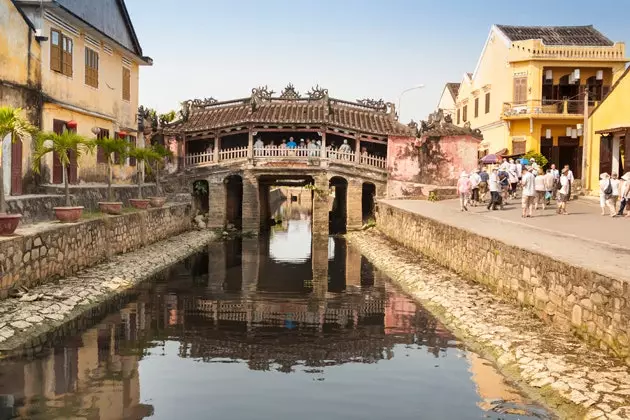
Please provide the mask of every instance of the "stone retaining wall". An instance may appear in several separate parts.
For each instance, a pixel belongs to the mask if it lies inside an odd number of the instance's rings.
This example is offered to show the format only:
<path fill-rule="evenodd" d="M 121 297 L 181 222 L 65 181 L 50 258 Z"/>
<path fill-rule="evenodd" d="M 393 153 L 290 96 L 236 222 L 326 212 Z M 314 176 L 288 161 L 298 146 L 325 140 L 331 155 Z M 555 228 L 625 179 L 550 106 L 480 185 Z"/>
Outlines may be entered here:
<path fill-rule="evenodd" d="M 38 194 L 36 195 L 14 196 L 7 197 L 7 205 L 8 209 L 7 213 L 12 214 L 22 214 L 21 225 L 50 220 L 54 220 L 53 207 L 65 206 L 65 197 L 62 195 L 48 195 Z"/>
<path fill-rule="evenodd" d="M 116 254 L 128 252 L 191 229 L 191 206 L 187 204 L 174 204 L 161 208 L 115 216 L 105 216 L 99 219 L 70 224 L 50 224 L 38 229 L 26 230 L 23 235 L 7 238 L 0 238 L 0 298 L 6 298 L 10 290 L 19 286 L 31 287 L 46 282 L 51 279 L 68 276 L 82 269 L 99 263 Z"/>
<path fill-rule="evenodd" d="M 88 184 L 84 185 L 71 185 L 70 188 L 71 199 L 75 205 L 84 206 L 86 210 L 90 210 L 94 211 L 99 209 L 98 202 L 107 201 L 107 186 L 103 184 Z M 113 185 L 113 189 L 114 201 L 121 201 L 125 206 L 129 206 L 129 200 L 137 197 L 138 188 L 137 185 L 129 184 L 120 185 Z M 64 195 L 64 185 L 46 185 L 41 187 L 46 194 Z M 143 184 L 143 197 L 149 197 L 157 195 L 155 184 Z"/>
<path fill-rule="evenodd" d="M 526 307 L 530 307 L 543 319 L 566 330 L 570 329 L 589 342 L 618 356 L 626 358 L 626 362 L 630 363 L 630 288 L 627 282 L 611 278 L 589 270 L 558 261 L 544 255 L 524 250 L 472 232 L 445 224 L 418 214 L 410 212 L 379 202 L 376 218 L 378 229 L 387 236 L 414 251 L 425 254 L 444 266 L 461 274 L 465 277 L 488 286 L 496 294 L 508 297 Z"/>

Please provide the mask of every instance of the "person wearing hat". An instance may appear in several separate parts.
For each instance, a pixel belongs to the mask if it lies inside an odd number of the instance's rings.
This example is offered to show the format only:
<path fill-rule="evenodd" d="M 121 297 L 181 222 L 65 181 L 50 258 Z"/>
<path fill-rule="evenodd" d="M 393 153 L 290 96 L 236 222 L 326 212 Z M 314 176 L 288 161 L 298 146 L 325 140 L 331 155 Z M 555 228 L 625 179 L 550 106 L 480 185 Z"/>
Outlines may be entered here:
<path fill-rule="evenodd" d="M 600 199 L 601 215 L 606 217 L 606 207 L 608 207 L 611 216 L 614 216 L 616 213 L 615 205 L 613 199 L 613 195 L 614 189 L 610 175 L 607 173 L 601 173 L 600 176 L 600 180 L 599 184 L 600 190 Z"/>
<path fill-rule="evenodd" d="M 570 190 L 570 182 L 568 178 L 569 169 L 568 165 L 563 168 L 561 173 L 560 180 L 560 187 L 557 194 L 557 198 L 558 204 L 557 213 L 559 214 L 568 215 L 568 212 L 566 210 L 566 204 L 569 198 Z"/>
<path fill-rule="evenodd" d="M 480 189 L 481 177 L 479 174 L 480 170 L 476 169 L 475 171 L 472 171 L 469 177 L 471 185 L 471 198 L 470 202 L 472 206 L 476 206 L 480 201 L 479 191 Z"/>
<path fill-rule="evenodd" d="M 617 216 L 623 216 L 625 208 L 630 200 L 630 172 L 627 172 L 620 178 L 624 181 L 620 188 L 620 207 Z M 630 213 L 625 216 L 630 218 Z"/>
<path fill-rule="evenodd" d="M 460 199 L 460 209 L 463 213 L 463 211 L 468 211 L 467 205 L 471 188 L 471 183 L 469 178 L 466 172 L 462 171 L 458 180 L 457 185 L 457 192 Z"/>

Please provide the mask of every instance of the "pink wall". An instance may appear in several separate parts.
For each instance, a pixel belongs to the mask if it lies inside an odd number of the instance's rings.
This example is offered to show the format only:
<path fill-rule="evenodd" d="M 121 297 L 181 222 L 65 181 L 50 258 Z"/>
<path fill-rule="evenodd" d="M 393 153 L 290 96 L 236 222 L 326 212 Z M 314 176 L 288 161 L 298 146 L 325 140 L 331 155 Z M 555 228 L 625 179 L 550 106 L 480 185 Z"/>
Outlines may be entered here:
<path fill-rule="evenodd" d="M 441 174 L 451 180 L 456 181 L 460 174 L 463 170 L 469 173 L 478 167 L 478 148 L 481 140 L 470 136 L 448 136 L 440 138 L 440 148 L 443 154 L 448 157 L 450 162 L 447 163 Z"/>

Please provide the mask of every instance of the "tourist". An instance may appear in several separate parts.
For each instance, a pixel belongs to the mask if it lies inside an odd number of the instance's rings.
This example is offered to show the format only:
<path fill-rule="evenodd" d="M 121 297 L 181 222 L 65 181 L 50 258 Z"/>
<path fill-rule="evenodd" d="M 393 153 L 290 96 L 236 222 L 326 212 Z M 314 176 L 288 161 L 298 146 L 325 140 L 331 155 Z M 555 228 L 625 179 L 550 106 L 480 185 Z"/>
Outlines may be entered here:
<path fill-rule="evenodd" d="M 501 169 L 498 173 L 499 180 L 500 186 L 500 194 L 502 198 L 502 203 L 507 203 L 510 188 L 508 175 L 507 171 L 502 171 Z"/>
<path fill-rule="evenodd" d="M 349 160 L 351 156 L 349 156 L 352 152 L 352 150 L 349 144 L 347 139 L 344 139 L 343 142 L 338 151 L 345 160 Z"/>
<path fill-rule="evenodd" d="M 522 167 L 523 169 L 522 161 L 519 159 L 517 159 L 515 164 L 516 168 L 516 172 L 518 179 L 519 184 L 520 184 L 522 177 Z"/>
<path fill-rule="evenodd" d="M 506 158 L 503 158 L 502 162 L 499 167 L 499 171 L 507 171 L 509 167 L 509 164 Z"/>
<path fill-rule="evenodd" d="M 467 205 L 469 197 L 471 187 L 471 183 L 469 178 L 466 172 L 462 171 L 458 180 L 457 185 L 457 191 L 460 201 L 460 211 L 468 211 Z"/>
<path fill-rule="evenodd" d="M 489 176 L 488 185 L 489 190 L 491 195 L 490 201 L 487 207 L 488 210 L 496 210 L 497 205 L 500 205 L 503 210 L 503 202 L 500 194 L 501 188 L 499 181 L 498 170 L 495 168 Z"/>
<path fill-rule="evenodd" d="M 307 146 L 309 150 L 309 156 L 314 157 L 319 156 L 319 148 L 316 142 L 317 141 L 310 141 L 310 139 L 308 139 L 307 142 Z"/>
<path fill-rule="evenodd" d="M 532 158 L 530 161 L 531 171 L 534 176 L 535 176 L 538 174 L 539 168 L 538 164 L 536 163 L 535 158 Z"/>
<path fill-rule="evenodd" d="M 552 169 L 547 169 L 546 173 L 544 176 L 544 183 L 546 192 L 545 195 L 545 201 L 546 205 L 549 205 L 553 196 L 554 196 L 554 189 L 555 181 L 554 176 L 552 172 Z"/>
<path fill-rule="evenodd" d="M 509 169 L 507 173 L 508 173 L 509 190 L 510 198 L 516 198 L 517 188 L 519 181 L 519 179 L 516 173 L 516 166 L 515 164 L 511 164 Z"/>
<path fill-rule="evenodd" d="M 621 182 L 619 179 L 618 174 L 614 171 L 611 175 L 612 194 L 610 199 L 613 207 L 615 210 L 612 215 L 613 217 L 616 216 L 617 208 L 617 203 L 619 199 L 620 192 Z"/>
<path fill-rule="evenodd" d="M 296 142 L 295 142 L 293 137 L 290 137 L 288 142 L 286 146 L 287 146 L 288 149 L 295 149 L 297 146 Z"/>
<path fill-rule="evenodd" d="M 624 216 L 624 211 L 630 199 L 630 172 L 626 172 L 622 177 L 623 183 L 620 188 L 620 196 L 621 198 L 619 210 L 617 216 Z M 630 217 L 630 211 L 629 214 L 625 217 Z"/>
<path fill-rule="evenodd" d="M 606 207 L 608 208 L 611 216 L 614 216 L 616 213 L 616 209 L 612 197 L 614 188 L 613 190 L 612 179 L 608 173 L 601 173 L 600 176 L 600 180 L 599 184 L 600 190 L 600 199 L 601 215 L 606 217 Z"/>
<path fill-rule="evenodd" d="M 476 206 L 480 201 L 479 189 L 480 189 L 481 178 L 479 174 L 479 169 L 474 170 L 476 171 L 471 172 L 469 179 L 471 184 L 471 205 Z"/>
<path fill-rule="evenodd" d="M 573 183 L 575 180 L 573 173 L 568 164 L 566 164 L 565 166 L 564 164 L 563 172 L 566 168 L 566 175 L 568 182 L 568 188 L 567 201 L 571 200 L 572 188 Z"/>
<path fill-rule="evenodd" d="M 262 150 L 264 147 L 265 146 L 263 142 L 259 136 L 254 143 L 253 145 L 254 151 L 254 155 L 257 156 L 262 156 L 263 153 Z"/>
<path fill-rule="evenodd" d="M 569 198 L 570 190 L 570 182 L 568 176 L 570 170 L 567 164 L 562 170 L 559 183 L 560 187 L 558 191 L 557 198 L 558 205 L 557 214 L 569 215 L 566 209 L 566 204 Z"/>
<path fill-rule="evenodd" d="M 488 172 L 484 169 L 479 171 L 479 175 L 481 180 L 479 184 L 479 186 L 480 202 L 484 203 L 485 201 L 488 190 L 488 186 L 489 176 Z"/>
<path fill-rule="evenodd" d="M 327 147 L 328 151 L 327 153 L 329 158 L 332 159 L 336 159 L 337 155 L 336 151 L 336 147 L 334 143 L 335 142 L 331 142 L 329 146 Z"/>
<path fill-rule="evenodd" d="M 536 198 L 535 177 L 527 168 L 523 168 L 521 185 L 522 183 L 522 217 L 532 217 L 532 212 Z"/>
<path fill-rule="evenodd" d="M 552 199 L 556 199 L 557 197 L 557 192 L 559 188 L 560 174 L 555 164 L 551 164 L 550 169 L 553 179 Z"/>
<path fill-rule="evenodd" d="M 544 211 L 547 203 L 546 202 L 547 187 L 545 183 L 545 176 L 542 172 L 536 175 L 535 174 L 534 185 L 535 183 L 536 198 L 534 206 L 534 210 L 537 210 L 540 203 L 543 212 Z"/>

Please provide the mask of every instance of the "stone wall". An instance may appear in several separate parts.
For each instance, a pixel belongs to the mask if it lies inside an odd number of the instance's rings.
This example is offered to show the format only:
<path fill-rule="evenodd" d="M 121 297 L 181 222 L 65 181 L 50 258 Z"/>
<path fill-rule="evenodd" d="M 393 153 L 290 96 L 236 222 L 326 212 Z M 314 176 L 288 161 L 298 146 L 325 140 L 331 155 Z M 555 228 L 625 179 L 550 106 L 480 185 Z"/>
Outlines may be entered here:
<path fill-rule="evenodd" d="M 11 289 L 21 286 L 31 287 L 53 279 L 70 275 L 81 269 L 97 264 L 116 254 L 132 251 L 146 245 L 189 230 L 191 226 L 191 206 L 187 204 L 176 204 L 117 216 L 105 216 L 95 220 L 85 221 L 74 224 L 54 224 L 43 226 L 38 230 L 34 229 L 21 236 L 0 238 L 0 298 L 5 298 Z"/>
<path fill-rule="evenodd" d="M 102 184 L 92 184 L 90 185 L 71 185 L 70 190 L 71 198 L 74 205 L 84 206 L 86 210 L 94 211 L 99 209 L 98 202 L 107 201 L 107 186 Z M 113 185 L 114 201 L 122 201 L 124 206 L 129 206 L 129 199 L 137 198 L 137 194 L 138 190 L 137 185 L 127 184 L 123 185 Z M 64 185 L 46 185 L 41 188 L 46 194 L 59 195 L 64 195 Z M 155 184 L 143 184 L 143 197 L 149 197 L 158 195 Z"/>
<path fill-rule="evenodd" d="M 65 202 L 64 195 L 29 195 L 25 196 L 11 196 L 7 197 L 8 214 L 22 214 L 21 225 L 55 219 L 52 207 L 63 206 Z"/>
<path fill-rule="evenodd" d="M 387 236 L 414 251 L 422 253 L 469 279 L 485 285 L 495 293 L 530 308 L 541 318 L 565 330 L 572 330 L 587 341 L 620 357 L 628 358 L 630 352 L 630 288 L 627 282 L 602 275 L 584 268 L 573 266 L 544 255 L 524 250 L 514 246 L 410 212 L 379 202 L 376 216 L 378 229 Z"/>

